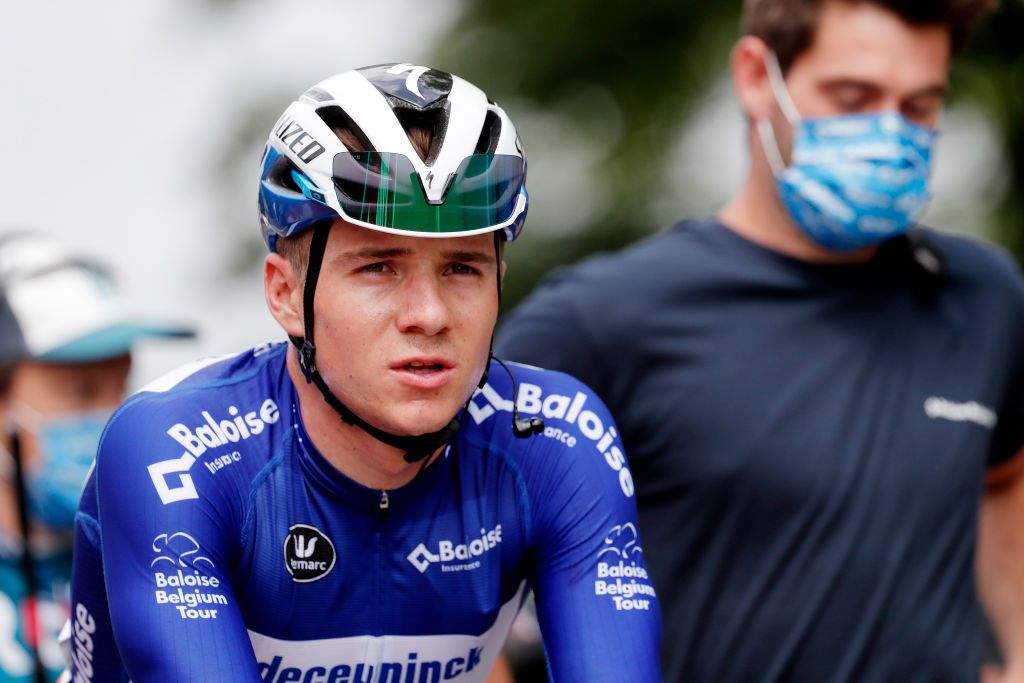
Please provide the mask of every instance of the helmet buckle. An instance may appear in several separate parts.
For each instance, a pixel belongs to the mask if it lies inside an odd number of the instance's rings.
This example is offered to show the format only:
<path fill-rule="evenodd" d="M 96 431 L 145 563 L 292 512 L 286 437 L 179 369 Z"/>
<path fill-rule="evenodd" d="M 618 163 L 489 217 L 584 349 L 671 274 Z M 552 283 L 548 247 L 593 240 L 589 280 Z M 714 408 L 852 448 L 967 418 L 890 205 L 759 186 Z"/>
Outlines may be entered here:
<path fill-rule="evenodd" d="M 299 351 L 299 364 L 307 383 L 311 383 L 313 374 L 316 372 L 315 359 L 315 345 L 308 339 L 304 339 L 301 347 Z"/>

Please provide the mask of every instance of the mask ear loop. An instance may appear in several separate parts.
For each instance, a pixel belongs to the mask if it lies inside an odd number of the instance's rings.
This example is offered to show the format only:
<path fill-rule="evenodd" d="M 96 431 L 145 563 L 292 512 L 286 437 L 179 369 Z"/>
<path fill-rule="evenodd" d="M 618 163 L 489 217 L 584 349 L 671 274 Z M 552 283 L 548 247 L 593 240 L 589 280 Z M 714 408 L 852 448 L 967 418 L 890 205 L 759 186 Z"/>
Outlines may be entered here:
<path fill-rule="evenodd" d="M 759 119 L 756 123 L 759 138 L 761 142 L 761 145 L 773 174 L 778 177 L 785 172 L 786 166 L 782 158 L 779 146 L 771 124 L 767 119 Z"/>
<path fill-rule="evenodd" d="M 781 111 L 791 126 L 796 127 L 802 123 L 803 118 L 792 99 L 785 81 L 777 55 L 774 51 L 769 50 L 765 59 L 765 64 L 771 88 Z"/>
<path fill-rule="evenodd" d="M 794 130 L 801 124 L 803 119 L 796 107 L 786 86 L 785 81 L 777 56 L 774 51 L 769 50 L 765 58 L 765 66 L 769 81 L 775 100 L 784 116 Z M 783 173 L 786 168 L 777 139 L 770 121 L 766 117 L 756 121 L 757 129 L 765 155 L 774 175 L 777 177 Z"/>

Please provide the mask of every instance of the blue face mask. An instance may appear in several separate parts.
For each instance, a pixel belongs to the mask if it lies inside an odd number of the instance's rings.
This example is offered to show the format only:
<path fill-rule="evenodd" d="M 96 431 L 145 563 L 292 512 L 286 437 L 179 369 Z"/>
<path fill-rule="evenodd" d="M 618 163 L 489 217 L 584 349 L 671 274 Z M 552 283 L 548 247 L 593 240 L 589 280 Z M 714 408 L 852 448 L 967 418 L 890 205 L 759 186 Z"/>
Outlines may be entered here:
<path fill-rule="evenodd" d="M 930 198 L 929 182 L 936 131 L 913 123 L 895 112 L 847 115 L 805 120 L 798 112 L 786 88 L 776 57 L 772 53 L 767 62 L 770 81 L 780 107 L 793 128 L 792 162 L 785 167 L 769 120 L 758 120 L 758 132 L 775 177 L 780 198 L 794 222 L 815 243 L 833 251 L 852 251 L 869 247 L 906 232 L 922 214 Z"/>
<path fill-rule="evenodd" d="M 70 530 L 73 526 L 80 496 L 94 459 L 104 427 L 110 416 L 109 410 L 68 414 L 57 417 L 31 416 L 29 428 L 36 434 L 40 452 L 39 461 L 26 471 L 26 486 L 30 516 L 56 531 Z M 17 411 L 33 413 L 30 408 Z"/>

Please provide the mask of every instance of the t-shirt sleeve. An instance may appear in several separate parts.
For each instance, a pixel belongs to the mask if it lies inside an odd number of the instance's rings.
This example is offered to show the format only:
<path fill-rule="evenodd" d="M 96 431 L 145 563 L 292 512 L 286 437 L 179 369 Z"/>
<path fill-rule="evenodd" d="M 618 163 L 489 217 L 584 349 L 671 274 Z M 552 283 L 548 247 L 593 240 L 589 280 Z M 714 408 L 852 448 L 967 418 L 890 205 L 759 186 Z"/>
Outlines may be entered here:
<path fill-rule="evenodd" d="M 999 410 L 990 459 L 990 465 L 1003 469 L 1012 460 L 1020 460 L 1019 456 L 1024 455 L 1024 280 L 1018 267 L 1014 266 L 1013 271 L 1010 311 L 1011 318 L 1010 331 L 1016 335 L 1010 342 L 1010 351 L 1011 359 L 1006 396 Z M 1015 465 L 1014 469 L 1021 469 Z"/>
<path fill-rule="evenodd" d="M 627 681 L 645 683 L 661 680 L 659 669 L 660 609 L 646 566 L 638 524 L 632 480 L 614 422 L 599 399 L 580 384 L 566 394 L 574 397 L 572 404 L 557 406 L 554 402 L 545 417 L 547 428 L 560 437 L 535 436 L 529 456 L 532 509 L 539 511 L 534 517 L 532 582 L 535 590 L 537 610 L 551 672 L 555 681 Z"/>
<path fill-rule="evenodd" d="M 1013 386 L 1010 392 L 1010 396 L 1000 413 L 994 437 L 991 462 L 994 467 L 1001 467 L 1007 464 L 1012 460 L 1024 460 L 1024 372 L 1016 376 L 1012 381 Z"/>
<path fill-rule="evenodd" d="M 72 598 L 74 627 L 93 637 L 92 665 L 96 671 L 112 671 L 118 658 L 133 683 L 176 681 L 261 681 L 244 621 L 231 586 L 230 568 L 237 553 L 242 506 L 237 504 L 239 486 L 227 477 L 213 477 L 194 464 L 187 439 L 175 440 L 166 428 L 171 422 L 142 405 L 118 414 L 108 428 L 100 445 L 94 479 L 98 519 L 90 521 L 80 513 L 79 530 L 85 536 L 91 523 L 97 543 L 87 542 L 76 564 Z M 104 582 L 99 583 L 97 562 L 101 563 Z"/>

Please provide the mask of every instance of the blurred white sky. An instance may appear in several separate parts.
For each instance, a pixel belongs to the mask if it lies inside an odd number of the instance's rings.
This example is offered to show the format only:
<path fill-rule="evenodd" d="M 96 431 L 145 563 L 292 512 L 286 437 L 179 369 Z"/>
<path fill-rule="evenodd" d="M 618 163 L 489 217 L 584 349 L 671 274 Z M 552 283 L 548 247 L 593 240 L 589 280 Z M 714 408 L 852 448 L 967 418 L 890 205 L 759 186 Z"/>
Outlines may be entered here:
<path fill-rule="evenodd" d="M 0 83 L 3 89 L 3 163 L 0 167 L 0 232 L 12 228 L 40 228 L 98 256 L 115 271 L 134 311 L 195 323 L 202 334 L 197 343 L 149 343 L 139 351 L 133 385 L 195 357 L 230 352 L 283 335 L 265 311 L 259 275 L 235 283 L 221 276 L 231 263 L 236 234 L 219 231 L 215 221 L 218 178 L 204 176 L 235 119 L 251 103 L 284 92 L 298 95 L 319 79 L 347 68 L 390 61 L 424 61 L 435 38 L 456 15 L 454 0 L 358 2 L 268 0 L 218 4 L 195 0 L 109 0 L 95 3 L 37 0 L 5 3 L 0 33 Z M 259 148 L 252 150 L 253 166 L 251 203 L 256 236 L 255 191 Z"/>
<path fill-rule="evenodd" d="M 226 353 L 283 336 L 264 308 L 261 281 L 255 271 L 240 280 L 226 277 L 238 239 L 233 229 L 218 227 L 218 191 L 229 191 L 230 180 L 207 176 L 233 126 L 255 104 L 287 92 L 295 96 L 326 75 L 351 67 L 390 61 L 429 62 L 432 45 L 457 15 L 457 0 L 354 2 L 264 0 L 260 2 L 212 3 L 201 0 L 109 0 L 99 3 L 35 0 L 6 4 L 0 32 L 0 84 L 3 88 L 4 163 L 0 167 L 0 229 L 42 228 L 100 257 L 115 270 L 133 309 L 155 318 L 169 318 L 197 324 L 201 337 L 196 343 L 147 345 L 138 353 L 134 385 L 198 356 Z M 742 120 L 725 82 L 708 95 L 675 150 L 670 183 L 681 190 L 656 200 L 665 225 L 680 218 L 684 210 L 712 213 L 738 183 L 745 163 Z M 530 156 L 533 219 L 569 232 L 584 228 L 598 198 L 590 195 L 585 173 L 598 158 L 585 140 L 554 118 L 515 102 L 503 102 L 520 126 Z M 938 153 L 937 196 L 929 219 L 940 226 L 967 228 L 983 223 L 987 198 L 998 189 L 1000 144 L 981 117 L 970 109 L 950 111 Z M 255 193 L 259 147 L 252 149 L 252 235 L 256 238 Z"/>

